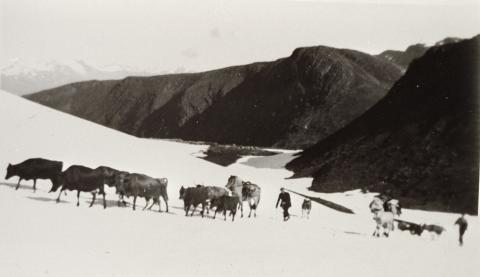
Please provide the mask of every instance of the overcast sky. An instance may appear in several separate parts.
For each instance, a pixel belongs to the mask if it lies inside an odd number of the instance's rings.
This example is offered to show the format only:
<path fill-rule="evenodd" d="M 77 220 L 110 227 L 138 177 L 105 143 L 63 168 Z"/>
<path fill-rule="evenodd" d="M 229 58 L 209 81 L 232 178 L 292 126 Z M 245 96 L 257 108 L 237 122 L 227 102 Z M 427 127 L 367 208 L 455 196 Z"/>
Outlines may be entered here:
<path fill-rule="evenodd" d="M 0 66 L 4 66 L 14 59 L 78 59 L 100 65 L 115 63 L 137 67 L 171 71 L 181 68 L 193 71 L 205 70 L 257 61 L 272 60 L 289 55 L 298 46 L 323 45 L 354 49 L 370 53 L 378 53 L 386 49 L 403 49 L 414 43 L 432 44 L 448 36 L 467 38 L 480 33 L 480 1 L 470 0 L 405 0 L 356 0 L 348 1 L 290 0 L 223 1 L 215 0 L 100 0 L 0 0 Z"/>

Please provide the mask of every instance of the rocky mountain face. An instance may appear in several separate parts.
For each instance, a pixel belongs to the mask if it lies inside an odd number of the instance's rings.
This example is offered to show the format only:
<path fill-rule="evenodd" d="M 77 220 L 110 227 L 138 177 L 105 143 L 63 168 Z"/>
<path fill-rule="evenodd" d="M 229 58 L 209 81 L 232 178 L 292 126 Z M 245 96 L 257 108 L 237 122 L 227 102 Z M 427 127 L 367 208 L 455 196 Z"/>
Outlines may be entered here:
<path fill-rule="evenodd" d="M 314 176 L 311 190 L 329 192 L 350 190 L 359 188 L 388 193 L 401 200 L 405 207 L 477 214 L 479 183 L 479 138 L 478 134 L 479 118 L 479 77 L 478 72 L 480 41 L 480 36 L 460 42 L 437 45 L 428 50 L 424 56 L 413 61 L 406 73 L 393 87 L 386 96 L 368 111 L 339 131 L 302 152 L 300 156 L 286 166 L 295 172 L 294 177 Z"/>
<path fill-rule="evenodd" d="M 27 96 L 31 100 L 130 134 L 142 137 L 169 138 L 235 144 L 292 148 L 303 148 L 311 145 L 340 129 L 367 110 L 384 96 L 391 86 L 401 75 L 401 71 L 385 59 L 351 50 L 322 47 L 297 48 L 291 56 L 275 61 L 232 67 L 200 73 L 166 75 L 150 77 L 129 77 L 119 81 L 104 81 L 84 82 L 68 85 Z"/>
<path fill-rule="evenodd" d="M 152 74 L 138 70 L 118 66 L 94 67 L 82 61 L 62 61 L 48 60 L 28 61 L 18 60 L 1 70 L 1 77 L 0 88 L 9 92 L 19 95 L 23 95 L 36 92 L 42 90 L 56 87 L 70 83 L 88 80 L 97 80 L 120 79 L 133 75 L 143 76 Z"/>
<path fill-rule="evenodd" d="M 393 50 L 387 50 L 377 55 L 377 56 L 385 59 L 397 66 L 400 70 L 405 71 L 413 60 L 420 57 L 424 55 L 428 48 L 425 44 L 416 44 L 408 47 L 405 51 Z"/>

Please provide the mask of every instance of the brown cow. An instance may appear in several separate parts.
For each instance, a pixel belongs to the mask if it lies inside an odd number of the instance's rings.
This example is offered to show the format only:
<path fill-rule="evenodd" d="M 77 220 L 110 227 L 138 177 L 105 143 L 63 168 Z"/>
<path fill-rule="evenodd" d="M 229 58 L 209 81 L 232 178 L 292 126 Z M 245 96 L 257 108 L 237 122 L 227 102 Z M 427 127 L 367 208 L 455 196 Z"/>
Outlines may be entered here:
<path fill-rule="evenodd" d="M 159 208 L 159 212 L 161 212 L 160 196 L 164 199 L 166 206 L 166 212 L 168 212 L 168 196 L 167 191 L 168 179 L 164 178 L 159 179 L 150 177 L 142 174 L 133 173 L 128 175 L 128 180 L 122 184 L 120 184 L 119 193 L 123 194 L 128 197 L 132 196 L 134 197 L 133 204 L 133 210 L 135 210 L 137 197 L 144 197 L 146 200 L 146 204 L 143 209 L 144 211 L 147 207 L 151 198 L 153 201 L 152 205 L 148 209 L 150 210 L 154 204 L 158 204 Z"/>

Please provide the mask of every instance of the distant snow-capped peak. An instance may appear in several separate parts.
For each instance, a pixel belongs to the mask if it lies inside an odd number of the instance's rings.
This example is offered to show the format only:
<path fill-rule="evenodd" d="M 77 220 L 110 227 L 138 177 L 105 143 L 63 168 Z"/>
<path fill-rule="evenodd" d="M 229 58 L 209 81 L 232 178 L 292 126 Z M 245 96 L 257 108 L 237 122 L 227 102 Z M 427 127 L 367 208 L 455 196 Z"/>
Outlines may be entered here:
<path fill-rule="evenodd" d="M 72 73 L 80 75 L 87 75 L 94 72 L 101 72 L 105 73 L 114 72 L 126 72 L 143 73 L 148 74 L 147 71 L 128 66 L 117 64 L 113 64 L 93 66 L 91 64 L 81 60 L 55 60 L 51 59 L 45 60 L 34 60 L 14 59 L 10 64 L 2 68 L 1 71 L 2 75 L 8 76 L 17 75 L 34 75 L 40 72 L 46 72 L 69 71 Z"/>
<path fill-rule="evenodd" d="M 1 69 L 2 75 L 12 76 L 13 75 L 34 75 L 39 72 L 47 72 L 62 71 L 69 70 L 77 74 L 81 74 L 82 75 L 87 73 L 87 64 L 81 61 L 75 60 L 67 60 L 59 61 L 50 59 L 46 60 L 30 60 L 16 59 L 9 65 Z"/>
<path fill-rule="evenodd" d="M 91 80 L 122 79 L 129 76 L 145 76 L 157 74 L 156 72 L 137 69 L 131 67 L 118 64 L 100 65 L 99 66 L 80 60 L 56 60 L 50 59 L 46 60 L 30 59 L 32 60 L 20 59 L 13 59 L 9 65 L 1 68 L 1 77 L 0 88 L 13 93 L 21 95 L 40 91 L 46 89 L 75 82 Z"/>

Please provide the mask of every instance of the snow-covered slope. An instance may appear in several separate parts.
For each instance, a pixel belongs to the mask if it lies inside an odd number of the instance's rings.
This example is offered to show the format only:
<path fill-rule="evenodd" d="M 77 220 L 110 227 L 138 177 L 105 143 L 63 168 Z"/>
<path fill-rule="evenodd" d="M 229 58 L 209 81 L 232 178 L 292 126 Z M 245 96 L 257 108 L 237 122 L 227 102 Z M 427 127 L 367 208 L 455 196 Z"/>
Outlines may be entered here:
<path fill-rule="evenodd" d="M 206 146 L 158 140 L 139 139 L 30 102 L 19 97 L 0 91 L 0 217 L 2 221 L 0 229 L 0 276 L 286 276 L 471 276 L 479 266 L 480 242 L 477 217 L 469 217 L 470 224 L 463 247 L 457 246 L 456 233 L 453 223 L 457 215 L 405 210 L 403 215 L 407 220 L 442 224 L 448 231 L 433 242 L 429 236 L 414 237 L 406 233 L 395 232 L 389 239 L 375 239 L 370 236 L 374 226 L 366 206 L 373 196 L 355 191 L 335 194 L 314 194 L 306 190 L 310 183 L 309 179 L 284 180 L 292 174 L 282 167 L 292 156 L 292 151 L 271 157 L 246 157 L 228 167 L 221 167 L 198 158 Z M 169 179 L 170 214 L 116 207 L 115 196 L 111 190 L 108 195 L 108 207 L 105 211 L 99 203 L 88 209 L 90 195 L 84 194 L 79 208 L 75 206 L 75 193 L 68 193 L 58 205 L 54 200 L 57 195 L 47 193 L 50 183 L 38 181 L 36 194 L 31 191 L 32 182 L 25 182 L 17 192 L 13 188 L 17 179 L 3 180 L 7 164 L 20 162 L 31 157 L 41 157 L 64 161 L 64 169 L 74 163 L 94 167 L 103 165 Z M 217 218 L 184 217 L 183 204 L 177 197 L 180 186 L 197 183 L 224 186 L 229 175 L 238 175 L 262 186 L 262 195 L 257 219 L 239 218 L 234 223 Z M 340 213 L 315 203 L 309 221 L 300 217 L 301 198 L 292 194 L 292 220 L 281 222 L 281 212 L 274 207 L 278 191 L 281 186 L 303 193 L 322 197 L 353 209 L 354 215 Z M 143 206 L 143 201 L 139 200 L 136 205 Z"/>
<path fill-rule="evenodd" d="M 149 72 L 129 67 L 114 64 L 103 66 L 93 66 L 81 60 L 65 60 L 61 61 L 53 60 L 16 60 L 7 66 L 1 69 L 1 77 L 0 88 L 7 91 L 18 95 L 22 95 L 52 88 L 74 82 L 94 80 L 121 79 L 130 76 L 144 76 L 153 75 L 153 72 Z"/>

